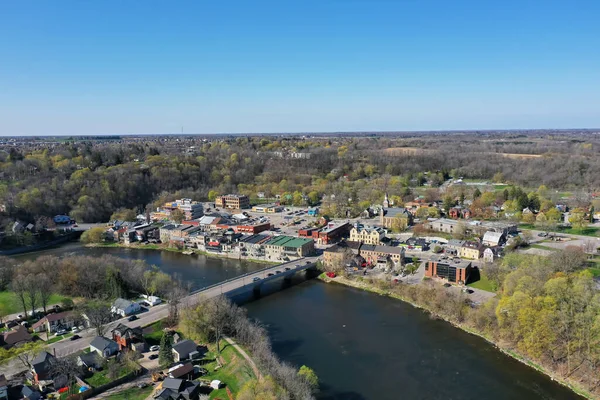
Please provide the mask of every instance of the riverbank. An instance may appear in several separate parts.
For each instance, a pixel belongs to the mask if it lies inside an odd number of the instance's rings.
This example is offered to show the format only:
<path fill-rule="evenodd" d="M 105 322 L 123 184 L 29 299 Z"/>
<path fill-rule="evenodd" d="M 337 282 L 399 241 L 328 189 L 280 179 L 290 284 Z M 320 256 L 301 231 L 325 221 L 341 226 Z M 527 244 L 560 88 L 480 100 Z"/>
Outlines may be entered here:
<path fill-rule="evenodd" d="M 59 237 L 53 240 L 48 241 L 29 246 L 23 246 L 4 250 L 0 250 L 0 255 L 10 256 L 38 251 L 43 250 L 69 242 L 79 238 L 83 231 L 75 231 Z"/>
<path fill-rule="evenodd" d="M 169 247 L 158 244 L 139 244 L 135 243 L 128 245 L 120 243 L 92 243 L 90 244 L 85 244 L 84 247 L 93 248 L 119 248 L 141 250 L 146 250 L 165 251 L 187 255 L 202 255 L 208 257 L 223 259 L 227 259 L 251 262 L 256 263 L 276 265 L 280 263 L 267 260 L 263 260 L 243 257 L 230 256 L 224 253 L 216 253 L 204 251 L 197 249 L 182 249 L 173 247 Z M 193 253 L 187 253 L 191 251 Z"/>
<path fill-rule="evenodd" d="M 357 280 L 340 276 L 333 278 L 328 278 L 324 273 L 317 278 L 327 283 L 336 283 L 388 297 L 405 302 L 416 308 L 426 311 L 432 316 L 450 323 L 453 326 L 471 334 L 479 337 L 491 344 L 503 353 L 549 377 L 554 381 L 583 397 L 590 399 L 595 399 L 599 398 L 590 393 L 576 382 L 565 379 L 520 354 L 516 349 L 502 345 L 486 334 L 464 323 L 457 321 L 437 312 L 427 305 L 420 302 L 403 294 L 393 290 L 393 285 L 389 288 L 385 287 L 378 287 L 374 282 L 370 282 L 360 277 Z"/>

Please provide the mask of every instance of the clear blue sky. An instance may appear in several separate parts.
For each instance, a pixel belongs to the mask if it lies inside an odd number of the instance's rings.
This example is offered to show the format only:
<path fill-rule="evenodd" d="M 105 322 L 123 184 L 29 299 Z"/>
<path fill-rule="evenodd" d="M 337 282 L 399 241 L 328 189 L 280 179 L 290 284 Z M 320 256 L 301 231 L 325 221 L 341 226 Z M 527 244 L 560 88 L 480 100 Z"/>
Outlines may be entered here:
<path fill-rule="evenodd" d="M 439 0 L 401 1 L 308 0 L 244 1 L 82 1 L 18 0 L 0 4 L 0 135 L 178 133 L 183 125 L 185 133 L 238 132 L 273 132 L 600 127 L 600 0 L 591 1 L 482 1 Z"/>

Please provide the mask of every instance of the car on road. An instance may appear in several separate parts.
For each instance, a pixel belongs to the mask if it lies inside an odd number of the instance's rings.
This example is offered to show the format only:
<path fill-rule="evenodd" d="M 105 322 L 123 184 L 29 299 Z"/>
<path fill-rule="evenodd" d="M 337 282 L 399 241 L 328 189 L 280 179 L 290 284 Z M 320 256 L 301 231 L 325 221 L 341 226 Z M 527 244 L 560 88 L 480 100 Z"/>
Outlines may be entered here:
<path fill-rule="evenodd" d="M 267 275 L 268 277 L 273 276 L 274 276 L 274 273 L 268 273 Z"/>
<path fill-rule="evenodd" d="M 61 330 L 56 331 L 55 335 L 58 336 L 64 335 L 68 332 L 64 329 L 59 329 Z"/>
<path fill-rule="evenodd" d="M 281 272 L 282 271 L 279 270 L 275 271 L 275 274 L 280 274 Z"/>
<path fill-rule="evenodd" d="M 142 389 L 147 387 L 148 385 L 148 383 L 144 382 L 140 382 L 142 383 L 137 384 L 137 388 Z"/>
<path fill-rule="evenodd" d="M 74 335 L 69 339 L 72 341 L 73 341 L 77 340 L 81 338 L 79 335 Z"/>
<path fill-rule="evenodd" d="M 289 271 L 292 269 L 289 267 L 285 267 L 285 271 Z"/>
<path fill-rule="evenodd" d="M 156 345 L 152 345 L 154 346 L 151 346 L 149 350 L 152 352 L 158 351 L 160 350 L 160 346 Z"/>
<path fill-rule="evenodd" d="M 75 326 L 70 330 L 74 333 L 79 333 L 80 331 L 81 330 L 77 327 Z"/>
<path fill-rule="evenodd" d="M 538 237 L 544 237 L 548 236 L 548 234 L 544 232 L 542 232 L 538 234 Z"/>
<path fill-rule="evenodd" d="M 262 279 L 259 277 L 254 277 L 253 280 L 255 282 L 259 281 Z"/>
<path fill-rule="evenodd" d="M 147 357 L 151 360 L 153 360 L 157 358 L 158 358 L 158 354 L 152 354 Z"/>
<path fill-rule="evenodd" d="M 127 320 L 130 322 L 137 320 L 139 318 L 135 315 L 130 315 L 132 316 L 129 316 Z"/>

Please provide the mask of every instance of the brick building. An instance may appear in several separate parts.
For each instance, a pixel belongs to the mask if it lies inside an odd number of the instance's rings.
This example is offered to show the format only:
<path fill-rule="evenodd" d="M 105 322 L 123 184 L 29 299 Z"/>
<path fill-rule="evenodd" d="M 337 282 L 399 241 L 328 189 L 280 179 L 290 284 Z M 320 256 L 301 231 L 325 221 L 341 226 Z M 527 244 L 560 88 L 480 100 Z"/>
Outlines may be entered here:
<path fill-rule="evenodd" d="M 470 274 L 472 270 L 471 262 L 457 259 L 441 259 L 435 258 L 428 261 L 425 266 L 425 277 L 437 277 L 446 280 L 450 283 L 459 284 L 465 284 L 469 282 Z"/>
<path fill-rule="evenodd" d="M 215 199 L 215 206 L 228 209 L 246 209 L 250 208 L 250 202 L 249 197 L 245 195 L 233 194 L 227 194 L 229 195 L 220 196 Z"/>

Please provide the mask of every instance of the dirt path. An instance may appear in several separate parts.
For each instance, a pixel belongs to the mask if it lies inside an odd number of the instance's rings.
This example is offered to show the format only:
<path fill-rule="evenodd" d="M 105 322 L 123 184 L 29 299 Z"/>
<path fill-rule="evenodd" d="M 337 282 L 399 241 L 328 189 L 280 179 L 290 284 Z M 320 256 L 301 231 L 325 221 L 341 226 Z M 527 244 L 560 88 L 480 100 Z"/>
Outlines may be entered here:
<path fill-rule="evenodd" d="M 225 337 L 225 340 L 237 350 L 246 360 L 249 364 L 253 371 L 255 375 L 258 379 L 262 379 L 262 376 L 260 372 L 253 359 L 237 344 L 236 344 L 234 340 L 228 337 Z"/>

